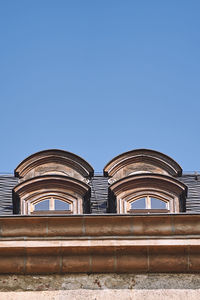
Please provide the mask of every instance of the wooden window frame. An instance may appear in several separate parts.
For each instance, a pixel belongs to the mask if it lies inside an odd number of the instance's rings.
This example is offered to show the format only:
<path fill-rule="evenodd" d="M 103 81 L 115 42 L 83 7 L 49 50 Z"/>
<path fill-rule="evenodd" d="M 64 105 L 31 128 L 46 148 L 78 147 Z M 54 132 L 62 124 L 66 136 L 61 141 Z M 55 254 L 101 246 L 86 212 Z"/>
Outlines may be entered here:
<path fill-rule="evenodd" d="M 133 214 L 138 213 L 149 213 L 147 214 L 154 213 L 169 213 L 170 211 L 170 203 L 169 199 L 165 199 L 165 197 L 160 197 L 157 195 L 151 193 L 147 194 L 142 194 L 141 195 L 136 197 L 137 198 L 132 198 L 128 201 L 124 201 L 126 212 L 127 213 Z M 152 209 L 151 206 L 151 198 L 155 198 L 166 203 L 167 204 L 167 208 L 165 209 Z M 131 204 L 135 201 L 136 201 L 143 198 L 145 198 L 145 208 L 143 209 L 131 209 Z"/>
<path fill-rule="evenodd" d="M 56 196 L 53 195 L 49 196 L 45 196 L 29 203 L 29 214 L 73 214 L 73 203 L 67 199 L 59 197 L 60 196 L 54 195 Z M 69 204 L 71 209 L 69 210 L 55 210 L 55 200 L 57 200 L 65 202 Z M 49 210 L 34 210 L 35 205 L 39 204 L 41 202 L 46 200 L 49 200 Z"/>

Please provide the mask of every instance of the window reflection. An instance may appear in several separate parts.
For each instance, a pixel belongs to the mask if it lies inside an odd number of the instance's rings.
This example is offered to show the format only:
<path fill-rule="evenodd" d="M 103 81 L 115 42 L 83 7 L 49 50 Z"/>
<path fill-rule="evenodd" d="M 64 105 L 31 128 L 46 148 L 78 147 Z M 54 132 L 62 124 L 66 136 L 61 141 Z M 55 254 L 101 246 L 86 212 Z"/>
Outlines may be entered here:
<path fill-rule="evenodd" d="M 40 202 L 36 204 L 35 203 L 34 210 L 37 211 L 45 211 L 49 210 L 49 200 L 44 200 Z"/>
<path fill-rule="evenodd" d="M 58 200 L 56 198 L 54 204 L 55 202 L 55 210 L 62 210 L 60 211 L 65 210 L 70 210 L 70 206 L 72 206 L 70 204 L 61 200 Z"/>
<path fill-rule="evenodd" d="M 145 204 L 146 200 L 145 198 L 141 198 L 141 199 L 136 200 L 131 203 L 131 209 L 145 209 L 146 207 L 146 202 Z"/>
<path fill-rule="evenodd" d="M 166 209 L 167 207 L 167 203 L 159 199 L 151 197 L 151 209 Z"/>

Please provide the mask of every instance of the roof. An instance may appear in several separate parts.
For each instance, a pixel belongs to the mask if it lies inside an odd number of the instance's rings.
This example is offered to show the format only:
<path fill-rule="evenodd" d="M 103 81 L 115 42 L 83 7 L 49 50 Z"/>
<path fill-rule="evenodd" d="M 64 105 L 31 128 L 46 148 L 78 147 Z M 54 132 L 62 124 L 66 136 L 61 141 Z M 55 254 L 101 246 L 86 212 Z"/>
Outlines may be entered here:
<path fill-rule="evenodd" d="M 0 215 L 12 215 L 13 213 L 12 194 L 12 189 L 16 186 L 18 182 L 18 178 L 17 178 L 12 175 L 1 175 L 0 178 Z"/>
<path fill-rule="evenodd" d="M 200 175 L 190 174 L 183 174 L 183 176 L 179 178 L 178 179 L 182 182 L 187 186 L 188 186 L 188 193 L 186 201 L 186 212 L 192 213 L 195 212 L 200 212 Z"/>
<path fill-rule="evenodd" d="M 91 179 L 89 183 L 91 190 L 91 213 L 96 214 L 102 214 L 106 213 L 107 208 L 108 194 L 108 178 L 96 173 Z M 181 177 L 176 178 L 183 183 L 188 187 L 188 193 L 186 201 L 186 212 L 190 213 L 194 213 L 196 212 L 200 213 L 200 175 L 190 174 L 183 174 Z M 13 215 L 12 192 L 13 188 L 19 183 L 19 179 L 10 174 L 5 175 L 0 175 L 0 215 Z"/>

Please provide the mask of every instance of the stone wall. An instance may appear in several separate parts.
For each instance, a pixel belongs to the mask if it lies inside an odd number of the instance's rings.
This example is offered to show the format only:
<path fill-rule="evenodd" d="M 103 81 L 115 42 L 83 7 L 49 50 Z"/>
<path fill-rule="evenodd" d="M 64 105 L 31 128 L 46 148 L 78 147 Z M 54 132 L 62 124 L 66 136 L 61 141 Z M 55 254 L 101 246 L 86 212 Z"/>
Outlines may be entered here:
<path fill-rule="evenodd" d="M 122 299 L 147 300 L 167 299 L 173 300 L 187 300 L 200 299 L 200 274 L 68 274 L 66 275 L 46 275 L 42 276 L 36 275 L 0 275 L 0 299 L 3 300 L 32 300 L 30 299 L 39 300 L 54 299 L 65 300 L 72 299 L 90 300 L 88 299 L 97 300 Z"/>

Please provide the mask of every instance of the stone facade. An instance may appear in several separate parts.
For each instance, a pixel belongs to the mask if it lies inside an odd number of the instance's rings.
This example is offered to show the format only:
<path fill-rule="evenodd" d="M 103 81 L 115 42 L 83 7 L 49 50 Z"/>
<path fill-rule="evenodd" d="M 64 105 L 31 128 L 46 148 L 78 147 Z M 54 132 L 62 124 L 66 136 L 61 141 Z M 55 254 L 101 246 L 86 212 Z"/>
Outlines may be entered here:
<path fill-rule="evenodd" d="M 33 276 L 0 275 L 0 299 L 4 300 L 24 300 L 28 299 L 32 300 L 58 300 L 77 300 L 81 299 L 86 300 L 111 300 L 109 299 L 139 300 L 143 299 L 148 300 L 184 300 L 196 300 L 200 298 L 200 275 L 196 274 L 145 274 L 141 275 L 137 274 L 102 274 L 67 274 L 62 276 L 60 275 Z"/>
<path fill-rule="evenodd" d="M 124 153 L 111 160 L 105 167 L 97 185 L 93 184 L 94 170 L 86 161 L 74 154 L 60 150 L 49 150 L 36 153 L 22 161 L 15 170 L 16 185 L 10 189 L 11 195 L 4 203 L 4 196 L 8 194 L 9 186 L 6 190 L 0 189 L 0 205 L 2 209 L 6 206 L 8 211 L 10 206 L 13 211 L 11 215 L 0 215 L 0 300 L 49 299 L 90 299 L 94 300 L 117 299 L 145 299 L 149 300 L 166 299 L 200 299 L 200 213 L 187 213 L 188 202 L 191 208 L 199 207 L 200 191 L 198 184 L 198 178 L 196 174 L 190 188 L 183 180 L 181 167 L 171 158 L 159 152 L 146 149 L 140 149 Z M 56 201 L 67 204 L 70 209 L 56 210 Z M 38 209 L 38 204 L 46 201 L 50 204 L 46 210 Z M 145 202 L 143 208 L 132 208 L 137 200 Z M 152 198 L 157 201 L 159 207 L 154 207 Z M 190 195 L 195 195 L 194 199 L 188 198 L 188 187 Z M 94 202 L 98 215 L 93 213 Z M 105 204 L 101 201 L 102 192 Z"/>

